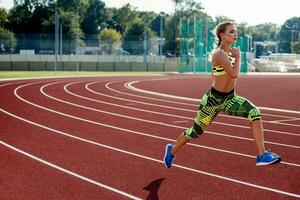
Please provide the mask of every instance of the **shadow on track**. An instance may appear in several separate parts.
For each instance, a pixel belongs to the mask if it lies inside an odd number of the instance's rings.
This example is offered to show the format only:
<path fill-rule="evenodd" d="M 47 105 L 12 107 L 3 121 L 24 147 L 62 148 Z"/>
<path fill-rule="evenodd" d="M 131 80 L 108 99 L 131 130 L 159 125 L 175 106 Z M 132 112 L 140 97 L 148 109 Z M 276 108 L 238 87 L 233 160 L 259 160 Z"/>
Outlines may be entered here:
<path fill-rule="evenodd" d="M 142 189 L 145 190 L 149 191 L 149 195 L 147 196 L 146 200 L 159 200 L 158 195 L 158 191 L 162 182 L 165 178 L 159 178 L 161 179 L 157 179 L 153 181 Z"/>

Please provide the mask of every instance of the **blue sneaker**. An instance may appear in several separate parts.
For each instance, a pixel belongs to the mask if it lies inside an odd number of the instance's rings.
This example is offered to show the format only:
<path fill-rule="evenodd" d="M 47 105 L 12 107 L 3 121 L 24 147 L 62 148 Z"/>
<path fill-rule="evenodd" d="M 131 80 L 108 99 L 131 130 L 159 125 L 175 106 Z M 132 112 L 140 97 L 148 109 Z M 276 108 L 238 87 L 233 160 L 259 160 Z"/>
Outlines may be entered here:
<path fill-rule="evenodd" d="M 165 149 L 164 162 L 166 166 L 166 167 L 171 168 L 173 163 L 174 157 L 176 157 L 171 154 L 171 149 L 172 151 L 173 145 L 171 144 L 167 144 Z"/>
<path fill-rule="evenodd" d="M 268 165 L 272 164 L 279 163 L 281 160 L 280 156 L 276 155 L 276 154 L 269 151 L 265 151 L 263 155 L 259 156 L 258 155 L 256 161 L 256 166 L 261 166 Z"/>

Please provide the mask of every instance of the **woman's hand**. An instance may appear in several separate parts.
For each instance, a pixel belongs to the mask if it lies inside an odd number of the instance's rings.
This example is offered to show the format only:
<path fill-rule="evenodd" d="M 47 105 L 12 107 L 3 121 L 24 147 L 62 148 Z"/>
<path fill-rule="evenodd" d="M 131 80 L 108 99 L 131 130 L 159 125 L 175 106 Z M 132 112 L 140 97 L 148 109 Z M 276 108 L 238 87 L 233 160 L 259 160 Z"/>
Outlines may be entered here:
<path fill-rule="evenodd" d="M 232 57 L 237 58 L 235 59 L 240 58 L 240 53 L 241 55 L 240 50 L 240 48 L 238 47 L 233 47 L 235 48 L 231 48 L 229 51 Z"/>

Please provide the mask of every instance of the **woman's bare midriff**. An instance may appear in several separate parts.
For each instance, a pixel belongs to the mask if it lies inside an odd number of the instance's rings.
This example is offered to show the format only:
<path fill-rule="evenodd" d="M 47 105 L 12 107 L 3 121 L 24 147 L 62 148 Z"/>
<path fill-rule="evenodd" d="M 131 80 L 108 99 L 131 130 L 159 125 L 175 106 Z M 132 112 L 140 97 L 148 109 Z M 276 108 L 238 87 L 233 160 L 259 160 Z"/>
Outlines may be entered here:
<path fill-rule="evenodd" d="M 212 87 L 221 92 L 229 92 L 233 89 L 235 88 L 236 83 L 236 79 L 232 78 L 226 74 L 224 75 L 214 76 L 213 74 L 212 81 Z"/>

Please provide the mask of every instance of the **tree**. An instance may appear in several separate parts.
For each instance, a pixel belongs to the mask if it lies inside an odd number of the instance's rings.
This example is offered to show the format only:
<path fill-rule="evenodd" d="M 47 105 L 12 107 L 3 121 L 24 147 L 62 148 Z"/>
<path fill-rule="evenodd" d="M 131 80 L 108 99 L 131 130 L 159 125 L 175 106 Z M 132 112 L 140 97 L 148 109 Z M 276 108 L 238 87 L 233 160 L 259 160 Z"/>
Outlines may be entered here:
<path fill-rule="evenodd" d="M 65 11 L 77 13 L 75 14 L 78 14 L 82 19 L 85 13 L 87 8 L 87 7 L 89 3 L 89 0 L 57 0 L 57 5 L 58 9 Z M 53 2 L 54 4 L 54 1 Z"/>
<path fill-rule="evenodd" d="M 43 21 L 47 20 L 54 12 L 51 6 L 52 5 L 47 3 L 49 2 L 45 0 L 23 0 L 25 1 L 19 0 L 15 0 L 15 6 L 11 9 L 9 13 L 7 27 L 12 30 L 13 30 L 14 33 L 38 33 L 42 32 L 42 25 Z"/>
<path fill-rule="evenodd" d="M 180 27 L 179 28 L 180 20 L 180 19 L 184 19 L 182 20 L 188 19 L 193 20 L 194 16 L 197 19 L 201 19 L 206 22 L 205 25 L 204 30 L 206 30 L 206 25 L 207 25 L 212 21 L 211 17 L 206 14 L 207 13 L 202 12 L 203 8 L 201 3 L 195 0 L 172 0 L 174 4 L 175 8 L 175 10 L 174 15 L 170 17 L 168 21 L 166 23 L 167 28 L 166 29 L 165 36 L 167 39 L 165 46 L 166 51 L 171 53 L 174 54 L 178 52 L 179 52 L 180 44 L 180 37 L 179 33 Z"/>
<path fill-rule="evenodd" d="M 247 34 L 251 36 L 253 42 L 276 41 L 278 41 L 279 36 L 279 32 L 280 28 L 277 24 L 271 23 L 266 23 L 262 24 L 259 24 L 255 26 L 252 26 L 248 27 L 247 32 Z M 261 55 L 265 55 L 271 52 L 275 52 L 276 51 L 275 46 L 270 46 L 266 47 L 262 46 L 257 46 L 255 50 L 256 52 L 256 56 L 258 57 Z"/>
<path fill-rule="evenodd" d="M 13 53 L 15 49 L 16 45 L 16 39 L 13 32 L 12 34 L 12 32 L 0 27 L 0 52 L 3 53 Z"/>
<path fill-rule="evenodd" d="M 14 4 L 17 8 L 17 6 L 22 6 L 27 10 L 30 12 L 33 12 L 37 7 L 46 6 L 48 5 L 50 1 L 48 0 L 14 0 Z"/>
<path fill-rule="evenodd" d="M 166 28 L 164 32 L 166 39 L 165 45 L 165 49 L 168 53 L 175 54 L 177 51 L 178 53 L 179 43 L 179 39 L 178 41 L 179 35 L 178 16 L 174 15 L 168 16 L 168 15 L 164 18 L 166 18 Z"/>
<path fill-rule="evenodd" d="M 160 31 L 161 27 L 164 31 L 165 29 L 165 14 L 163 13 L 158 14 L 160 15 L 155 14 L 151 21 L 151 22 L 150 26 L 153 31 L 156 32 L 156 35 L 160 36 L 160 33 L 161 29 Z M 150 21 L 146 21 L 146 23 L 148 22 Z M 162 24 L 162 28 L 161 26 Z"/>
<path fill-rule="evenodd" d="M 113 29 L 103 29 L 98 36 L 98 38 L 100 41 L 101 47 L 102 45 L 102 51 L 103 49 L 106 53 L 111 54 L 115 51 L 118 45 L 120 44 L 121 40 L 122 37 L 120 33 Z"/>
<path fill-rule="evenodd" d="M 124 35 L 123 42 L 122 46 L 124 50 L 136 55 L 145 53 L 144 50 L 144 44 L 143 42 L 146 38 L 146 45 L 147 47 L 146 52 L 151 52 L 153 47 L 152 40 L 155 36 L 155 33 L 144 23 L 140 20 L 137 20 L 131 24 L 128 28 L 128 29 Z"/>
<path fill-rule="evenodd" d="M 285 21 L 285 22 L 281 27 L 279 34 L 280 44 L 280 52 L 286 52 L 290 53 L 293 52 L 292 43 L 298 41 L 299 41 L 300 25 L 300 17 L 294 17 Z"/>
<path fill-rule="evenodd" d="M 68 39 L 69 43 L 64 44 L 64 52 L 69 53 L 75 53 L 75 49 L 79 48 L 78 47 L 83 45 L 83 40 L 82 42 L 83 34 L 83 33 L 80 27 L 79 19 L 79 15 L 71 11 L 62 11 L 59 13 L 60 19 L 61 24 L 62 22 L 62 32 L 64 36 L 64 37 Z M 48 32 L 54 33 L 55 29 L 55 17 L 53 16 L 48 19 L 48 20 L 43 22 L 43 29 L 44 31 L 50 33 Z"/>
<path fill-rule="evenodd" d="M 119 26 L 123 28 L 122 29 L 121 33 L 122 35 L 126 32 L 128 27 L 134 22 L 139 19 L 138 16 L 138 12 L 137 12 L 135 7 L 133 7 L 129 4 L 127 4 L 122 7 L 118 9 L 114 10 L 113 17 L 112 15 L 112 20 L 115 26 Z"/>
<path fill-rule="evenodd" d="M 8 22 L 8 14 L 6 10 L 2 8 L 0 8 L 0 26 L 2 27 L 6 27 L 6 26 Z"/>
<path fill-rule="evenodd" d="M 100 0 L 90 0 L 89 3 L 86 13 L 83 20 L 81 24 L 82 29 L 85 34 L 98 34 L 100 29 L 100 25 L 104 22 L 105 18 L 105 4 Z"/>
<path fill-rule="evenodd" d="M 202 12 L 203 8 L 201 3 L 194 0 L 171 0 L 174 2 L 175 6 L 175 13 L 179 13 L 180 17 L 184 17 L 188 18 L 193 16 L 196 13 Z"/>
<path fill-rule="evenodd" d="M 254 26 L 252 26 L 248 27 L 247 34 L 251 35 L 253 41 L 277 41 L 279 36 L 279 31 L 280 29 L 278 25 L 277 24 L 269 23 L 263 23 L 265 24 L 261 24 Z"/>
<path fill-rule="evenodd" d="M 106 28 L 113 29 L 121 33 L 122 34 L 123 34 L 125 30 L 124 29 L 121 25 L 114 21 L 114 17 L 117 13 L 117 9 L 115 8 L 106 8 L 105 11 L 106 9 L 105 16 L 105 23 L 104 21 L 101 25 L 101 29 Z"/>
<path fill-rule="evenodd" d="M 248 31 L 248 27 L 247 23 L 239 23 L 241 24 L 237 24 L 238 36 L 241 37 L 245 37 L 247 35 Z"/>
<path fill-rule="evenodd" d="M 300 43 L 298 40 L 296 43 L 295 41 L 292 45 L 293 53 L 300 54 Z"/>
<path fill-rule="evenodd" d="M 15 33 L 28 33 L 32 32 L 32 28 L 33 28 L 29 22 L 31 21 L 32 12 L 28 9 L 27 5 L 23 4 L 24 5 L 17 5 L 12 8 L 10 12 L 8 17 L 9 23 L 9 29 L 10 29 Z"/>
<path fill-rule="evenodd" d="M 234 21 L 234 20 L 226 16 L 220 15 L 222 16 L 216 16 L 215 19 L 216 25 L 217 25 L 224 21 Z"/>

